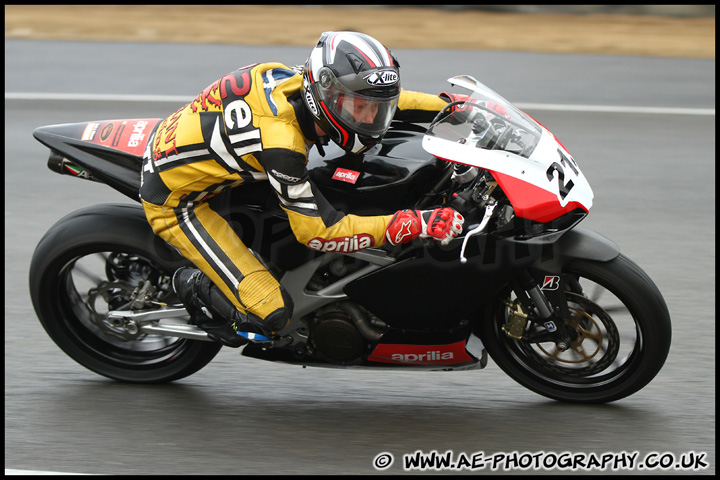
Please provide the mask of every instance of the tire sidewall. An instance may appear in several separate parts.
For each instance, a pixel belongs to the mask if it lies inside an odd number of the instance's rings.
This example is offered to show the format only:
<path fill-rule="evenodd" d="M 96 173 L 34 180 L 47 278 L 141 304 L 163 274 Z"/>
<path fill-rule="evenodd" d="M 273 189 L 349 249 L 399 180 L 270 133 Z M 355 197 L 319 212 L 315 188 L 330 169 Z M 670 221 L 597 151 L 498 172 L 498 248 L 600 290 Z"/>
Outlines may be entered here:
<path fill-rule="evenodd" d="M 670 317 L 665 303 L 657 287 L 641 269 L 626 257 L 621 255 L 607 262 L 575 260 L 563 268 L 563 273 L 578 273 L 610 290 L 628 309 L 633 317 L 642 339 L 642 350 L 634 349 L 631 363 L 623 374 L 606 384 L 595 386 L 575 387 L 561 386 L 536 376 L 516 360 L 504 345 L 507 340 L 496 325 L 502 298 L 498 300 L 481 328 L 483 337 L 489 354 L 502 370 L 523 386 L 544 396 L 562 401 L 581 403 L 603 403 L 617 400 L 633 394 L 649 383 L 659 372 L 668 355 L 671 339 Z"/>
<path fill-rule="evenodd" d="M 141 206 L 129 209 L 109 205 L 105 208 L 97 206 L 70 215 L 57 222 L 40 241 L 33 256 L 30 271 L 30 289 L 32 302 L 41 323 L 50 337 L 66 354 L 85 367 L 101 375 L 118 380 L 137 383 L 157 383 L 171 381 L 190 375 L 206 365 L 221 350 L 221 345 L 213 342 L 195 341 L 186 341 L 180 352 L 169 361 L 147 368 L 134 367 L 120 364 L 96 350 L 82 344 L 63 317 L 59 294 L 63 269 L 76 258 L 93 252 L 116 251 L 136 254 L 151 260 L 166 273 L 190 263 L 154 234 L 146 221 Z"/>

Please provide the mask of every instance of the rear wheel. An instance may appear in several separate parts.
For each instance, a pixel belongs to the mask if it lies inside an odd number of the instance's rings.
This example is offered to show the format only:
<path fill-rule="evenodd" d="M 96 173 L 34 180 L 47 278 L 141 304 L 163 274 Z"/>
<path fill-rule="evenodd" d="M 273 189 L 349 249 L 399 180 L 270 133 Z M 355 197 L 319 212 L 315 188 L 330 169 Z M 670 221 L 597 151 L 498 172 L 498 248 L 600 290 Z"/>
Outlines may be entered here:
<path fill-rule="evenodd" d="M 157 335 L 138 334 L 108 319 L 107 311 L 127 308 L 133 292 L 144 285 L 147 298 L 152 302 L 178 302 L 170 285 L 171 275 L 177 267 L 185 262 L 178 254 L 165 247 L 145 224 L 123 218 L 101 222 L 91 215 L 71 215 L 57 223 L 40 242 L 33 257 L 30 274 L 31 295 L 38 318 L 51 338 L 66 354 L 85 367 L 101 375 L 121 381 L 137 383 L 161 383 L 183 378 L 196 372 L 210 362 L 220 350 L 221 344 Z"/>
<path fill-rule="evenodd" d="M 561 401 L 584 403 L 602 403 L 618 400 L 636 392 L 649 383 L 657 374 L 667 358 L 671 341 L 671 321 L 665 302 L 655 284 L 638 266 L 625 256 L 621 255 L 610 261 L 604 262 L 578 260 L 570 263 L 563 270 L 569 316 L 563 319 L 572 334 L 573 340 L 568 350 L 560 351 L 552 341 L 530 341 L 534 332 L 544 328 L 528 322 L 522 331 L 522 339 L 515 338 L 507 333 L 523 316 L 509 289 L 501 296 L 502 300 L 496 309 L 494 320 L 482 326 L 488 352 L 493 359 L 505 372 L 519 383 L 539 394 Z"/>

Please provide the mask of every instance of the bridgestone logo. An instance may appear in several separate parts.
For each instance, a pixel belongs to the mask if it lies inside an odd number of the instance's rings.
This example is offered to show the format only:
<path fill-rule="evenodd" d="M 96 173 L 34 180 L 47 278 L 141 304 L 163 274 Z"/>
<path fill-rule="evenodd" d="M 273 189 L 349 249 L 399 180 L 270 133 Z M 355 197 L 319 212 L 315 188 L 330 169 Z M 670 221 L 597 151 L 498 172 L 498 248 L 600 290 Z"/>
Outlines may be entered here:
<path fill-rule="evenodd" d="M 310 249 L 323 252 L 338 252 L 347 253 L 354 252 L 374 246 L 374 240 L 372 236 L 368 234 L 358 234 L 351 237 L 340 237 L 328 240 L 317 237 L 309 241 L 307 245 Z"/>

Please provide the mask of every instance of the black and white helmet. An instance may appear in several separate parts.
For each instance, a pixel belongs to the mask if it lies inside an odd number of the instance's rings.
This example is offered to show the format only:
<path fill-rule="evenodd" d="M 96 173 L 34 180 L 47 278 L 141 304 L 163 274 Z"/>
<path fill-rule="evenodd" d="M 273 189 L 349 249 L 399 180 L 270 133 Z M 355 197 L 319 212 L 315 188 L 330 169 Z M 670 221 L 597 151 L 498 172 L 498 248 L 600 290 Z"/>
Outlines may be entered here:
<path fill-rule="evenodd" d="M 324 32 L 303 68 L 303 97 L 306 105 L 320 128 L 327 133 L 331 140 L 348 152 L 359 153 L 379 142 L 388 130 L 396 109 L 400 92 L 399 64 L 391 52 L 375 39 L 367 35 L 354 32 Z"/>

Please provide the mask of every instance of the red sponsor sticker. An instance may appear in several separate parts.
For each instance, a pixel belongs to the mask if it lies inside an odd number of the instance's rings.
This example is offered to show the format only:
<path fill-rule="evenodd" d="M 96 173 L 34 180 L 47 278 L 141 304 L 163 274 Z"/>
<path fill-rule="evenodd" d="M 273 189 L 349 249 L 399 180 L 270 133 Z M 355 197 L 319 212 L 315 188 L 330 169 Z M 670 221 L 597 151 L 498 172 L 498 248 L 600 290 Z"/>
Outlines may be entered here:
<path fill-rule="evenodd" d="M 465 349 L 465 342 L 461 341 L 456 343 L 443 345 L 416 345 L 394 344 L 379 344 L 373 351 L 368 358 L 369 361 L 398 364 L 435 365 L 447 365 L 460 364 L 474 361 L 475 359 L 468 354 Z"/>
<path fill-rule="evenodd" d="M 341 168 L 337 168 L 332 178 L 336 180 L 342 181 L 350 183 L 355 184 L 358 179 L 360 175 L 360 172 L 350 170 Z"/>
<path fill-rule="evenodd" d="M 118 120 L 99 122 L 92 122 L 87 124 L 81 137 L 82 140 L 103 145 L 129 153 L 136 155 L 143 155 L 152 130 L 161 119 L 151 118 L 139 119 Z"/>

